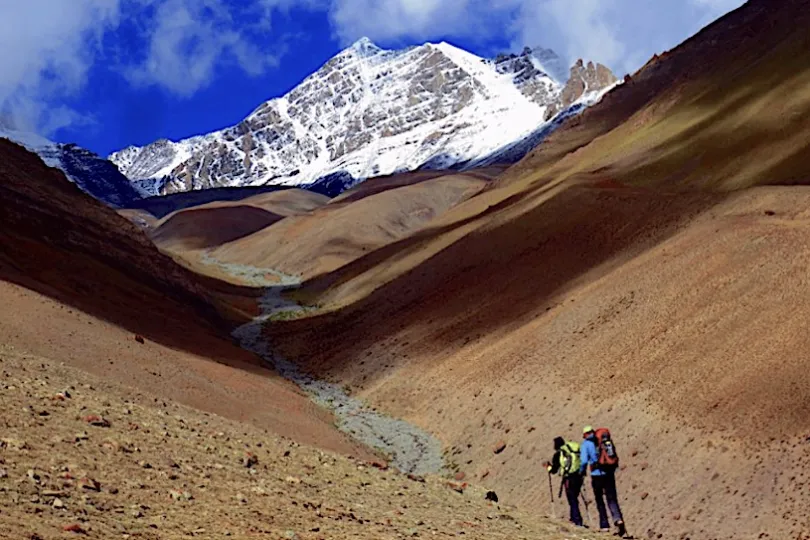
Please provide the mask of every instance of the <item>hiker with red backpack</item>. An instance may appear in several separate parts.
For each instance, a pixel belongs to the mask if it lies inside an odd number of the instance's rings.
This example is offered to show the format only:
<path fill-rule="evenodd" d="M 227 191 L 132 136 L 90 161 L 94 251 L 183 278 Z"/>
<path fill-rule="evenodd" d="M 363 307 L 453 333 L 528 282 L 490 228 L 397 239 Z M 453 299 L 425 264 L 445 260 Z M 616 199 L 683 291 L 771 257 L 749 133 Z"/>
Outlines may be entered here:
<path fill-rule="evenodd" d="M 626 529 L 619 504 L 616 486 L 615 473 L 618 467 L 619 459 L 608 429 L 602 428 L 595 430 L 590 426 L 585 426 L 583 430 L 583 442 L 581 446 L 581 471 L 584 477 L 590 467 L 593 491 L 599 515 L 600 529 L 604 532 L 609 532 L 610 528 L 607 509 L 609 509 L 618 530 L 617 535 L 622 537 L 626 535 Z"/>

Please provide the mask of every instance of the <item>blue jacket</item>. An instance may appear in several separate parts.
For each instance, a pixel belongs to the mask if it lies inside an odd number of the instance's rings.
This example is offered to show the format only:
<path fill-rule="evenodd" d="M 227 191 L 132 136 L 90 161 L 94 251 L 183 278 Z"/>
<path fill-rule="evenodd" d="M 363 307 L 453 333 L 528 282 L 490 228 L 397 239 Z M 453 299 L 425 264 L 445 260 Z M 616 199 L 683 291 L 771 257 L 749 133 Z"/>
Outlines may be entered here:
<path fill-rule="evenodd" d="M 598 453 L 594 438 L 592 436 L 591 438 L 585 439 L 581 445 L 580 449 L 581 465 L 581 471 L 584 476 L 587 472 L 589 465 L 593 465 L 598 463 Z M 596 468 L 591 469 L 591 476 L 601 476 L 606 473 Z"/>

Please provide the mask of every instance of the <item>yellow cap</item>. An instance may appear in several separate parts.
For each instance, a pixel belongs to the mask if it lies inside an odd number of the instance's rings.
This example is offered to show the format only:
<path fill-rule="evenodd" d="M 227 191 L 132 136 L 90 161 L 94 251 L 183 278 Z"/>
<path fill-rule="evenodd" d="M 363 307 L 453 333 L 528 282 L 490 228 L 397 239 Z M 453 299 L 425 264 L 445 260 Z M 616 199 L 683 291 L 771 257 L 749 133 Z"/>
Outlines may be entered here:
<path fill-rule="evenodd" d="M 583 435 L 594 431 L 593 427 L 589 425 L 586 425 L 583 429 Z"/>

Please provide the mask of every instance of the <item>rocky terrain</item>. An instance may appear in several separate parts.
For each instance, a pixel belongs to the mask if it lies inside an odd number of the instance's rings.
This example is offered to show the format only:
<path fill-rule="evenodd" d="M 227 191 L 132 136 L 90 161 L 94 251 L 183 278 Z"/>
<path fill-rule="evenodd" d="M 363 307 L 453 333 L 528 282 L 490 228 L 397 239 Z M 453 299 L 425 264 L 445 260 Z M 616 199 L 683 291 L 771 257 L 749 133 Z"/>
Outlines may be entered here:
<path fill-rule="evenodd" d="M 242 538 L 256 536 L 285 539 L 442 537 L 540 539 L 556 540 L 596 538 L 549 520 L 485 500 L 486 489 L 437 477 L 421 478 L 375 467 L 370 463 L 314 449 L 245 424 L 236 423 L 102 380 L 54 361 L 4 346 L 0 347 L 0 391 L 3 431 L 0 443 L 0 523 L 4 537 L 13 538 Z"/>
<path fill-rule="evenodd" d="M 494 60 L 483 59 L 446 43 L 424 45 L 401 50 L 383 50 L 364 38 L 340 53 L 286 95 L 263 104 L 236 126 L 177 142 L 161 140 L 142 148 L 130 147 L 108 156 L 129 179 L 154 179 L 155 193 L 164 194 L 217 187 L 274 184 L 307 186 L 332 196 L 362 179 L 425 167 L 443 169 L 494 156 L 516 160 L 523 155 L 503 154 L 501 150 L 535 132 L 557 115 L 577 104 L 591 104 L 617 81 L 606 67 L 580 61 L 567 74 L 553 51 L 525 49 L 520 55 L 502 55 Z"/>

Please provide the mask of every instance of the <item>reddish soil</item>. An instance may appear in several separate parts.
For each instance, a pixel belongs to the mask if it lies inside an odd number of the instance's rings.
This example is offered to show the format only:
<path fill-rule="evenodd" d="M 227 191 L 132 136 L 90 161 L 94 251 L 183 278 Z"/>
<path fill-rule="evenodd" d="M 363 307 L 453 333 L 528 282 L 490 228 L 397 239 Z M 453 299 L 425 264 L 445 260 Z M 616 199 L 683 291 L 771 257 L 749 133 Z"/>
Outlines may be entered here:
<path fill-rule="evenodd" d="M 165 401 L 43 358 L 0 346 L 0 402 L 3 412 L 3 431 L 0 443 L 0 537 L 20 539 L 108 538 L 133 537 L 150 539 L 267 537 L 272 539 L 337 540 L 430 536 L 479 539 L 510 538 L 597 540 L 606 536 L 578 530 L 559 522 L 486 501 L 484 488 L 435 477 L 417 478 L 279 438 L 250 425 Z"/>
<path fill-rule="evenodd" d="M 0 139 L 0 215 L 4 216 L 0 232 L 0 341 L 39 355 L 57 358 L 114 380 L 154 392 L 161 399 L 172 399 L 237 420 L 250 421 L 263 428 L 338 451 L 370 455 L 334 429 L 332 417 L 316 407 L 292 385 L 259 366 L 258 359 L 239 348 L 228 336 L 228 326 L 211 304 L 211 290 L 225 295 L 238 289 L 193 275 L 159 253 L 139 228 L 78 190 L 59 172 L 45 167 L 38 157 L 13 144 Z M 144 337 L 144 345 L 135 341 L 136 334 Z"/>
<path fill-rule="evenodd" d="M 150 236 L 157 246 L 166 251 L 177 252 L 213 247 L 242 238 L 271 225 L 284 217 L 253 206 L 245 205 L 229 205 L 220 207 L 193 208 L 180 211 L 169 216 L 164 220 L 151 232 Z"/>
<path fill-rule="evenodd" d="M 481 191 L 487 182 L 481 175 L 449 174 L 393 188 L 386 184 L 386 189 L 371 193 L 361 190 L 343 200 L 338 199 L 325 206 L 305 215 L 289 217 L 270 227 L 212 250 L 211 255 L 218 261 L 271 269 L 306 279 L 335 270 L 365 255 L 414 233 L 436 218 Z"/>
<path fill-rule="evenodd" d="M 804 503 L 810 495 L 807 448 L 810 380 L 805 359 L 810 344 L 803 329 L 810 321 L 803 277 L 810 251 L 807 241 L 810 193 L 801 188 L 764 188 L 736 195 L 678 194 L 580 187 L 568 189 L 520 219 L 477 231 L 349 309 L 317 318 L 276 324 L 271 330 L 273 342 L 317 374 L 351 386 L 384 410 L 414 422 L 443 438 L 460 470 L 491 483 L 513 503 L 542 508 L 549 503 L 541 462 L 549 457 L 552 438 L 558 434 L 574 438 L 585 423 L 609 425 L 622 449 L 624 460 L 619 482 L 631 532 L 669 538 L 784 538 L 810 531 L 810 516 Z M 508 448 L 495 456 L 491 447 L 502 439 Z"/>

